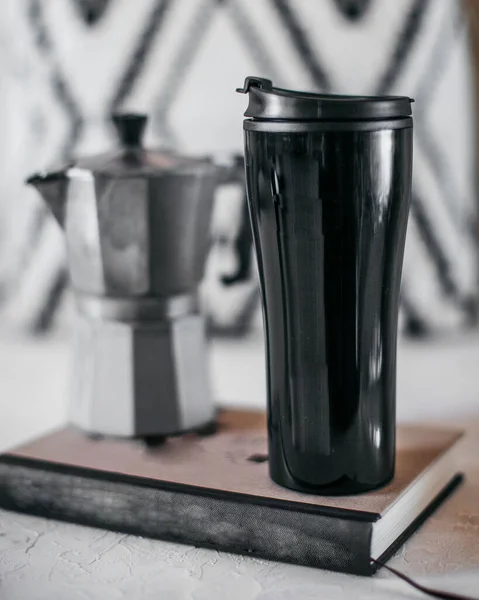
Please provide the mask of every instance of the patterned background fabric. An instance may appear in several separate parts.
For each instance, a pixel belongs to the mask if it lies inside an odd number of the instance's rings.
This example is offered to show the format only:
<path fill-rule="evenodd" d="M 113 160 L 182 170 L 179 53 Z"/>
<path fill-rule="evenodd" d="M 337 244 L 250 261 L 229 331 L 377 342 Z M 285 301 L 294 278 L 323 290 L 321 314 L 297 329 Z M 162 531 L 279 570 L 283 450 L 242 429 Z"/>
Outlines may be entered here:
<path fill-rule="evenodd" d="M 108 116 L 117 109 L 143 111 L 151 115 L 146 144 L 173 146 L 184 152 L 213 154 L 222 158 L 241 153 L 244 98 L 233 93 L 248 74 L 271 78 L 277 86 L 334 93 L 405 94 L 414 97 L 415 136 L 413 198 L 404 265 L 402 300 L 402 326 L 411 333 L 461 327 L 474 316 L 477 290 L 475 147 L 475 107 L 467 25 L 458 0 L 134 0 L 1 0 L 0 15 L 0 320 L 38 333 L 49 329 L 62 317 L 70 319 L 70 303 L 62 234 L 35 192 L 23 185 L 26 174 L 56 165 L 76 155 L 107 150 L 115 140 Z M 243 190 L 235 185 L 219 190 L 212 225 L 213 244 L 203 287 L 203 300 L 214 330 L 219 334 L 242 335 L 252 327 L 260 327 L 258 292 Z"/>

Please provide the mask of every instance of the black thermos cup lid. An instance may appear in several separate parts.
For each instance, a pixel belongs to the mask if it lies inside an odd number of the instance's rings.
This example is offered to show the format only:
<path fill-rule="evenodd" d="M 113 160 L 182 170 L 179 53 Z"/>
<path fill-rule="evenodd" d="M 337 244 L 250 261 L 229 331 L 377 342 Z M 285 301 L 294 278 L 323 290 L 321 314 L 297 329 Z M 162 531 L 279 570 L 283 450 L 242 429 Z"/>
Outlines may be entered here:
<path fill-rule="evenodd" d="M 270 80 L 257 77 L 246 77 L 243 88 L 238 88 L 237 92 L 249 94 L 249 103 L 244 116 L 256 119 L 275 120 L 368 120 L 403 118 L 412 116 L 411 104 L 414 100 L 405 96 L 357 96 L 318 94 L 287 90 L 274 87 Z"/>

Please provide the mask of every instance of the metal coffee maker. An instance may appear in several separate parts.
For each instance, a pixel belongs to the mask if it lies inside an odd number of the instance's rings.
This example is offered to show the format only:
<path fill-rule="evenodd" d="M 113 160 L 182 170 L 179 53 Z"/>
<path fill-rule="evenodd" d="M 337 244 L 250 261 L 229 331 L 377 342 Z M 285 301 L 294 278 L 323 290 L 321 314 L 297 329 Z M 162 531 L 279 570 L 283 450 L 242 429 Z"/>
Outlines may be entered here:
<path fill-rule="evenodd" d="M 73 388 L 70 409 L 70 422 L 91 434 L 139 437 L 159 441 L 165 436 L 193 430 L 207 430 L 215 419 L 209 382 L 204 322 L 197 305 L 197 289 L 202 278 L 209 244 L 209 231 L 213 200 L 219 169 L 209 159 L 184 157 L 168 151 L 152 151 L 142 148 L 142 136 L 147 120 L 144 115 L 123 114 L 112 117 L 122 146 L 112 153 L 82 159 L 57 172 L 35 174 L 27 182 L 36 187 L 65 232 L 68 264 L 78 308 L 78 327 L 74 356 Z"/>

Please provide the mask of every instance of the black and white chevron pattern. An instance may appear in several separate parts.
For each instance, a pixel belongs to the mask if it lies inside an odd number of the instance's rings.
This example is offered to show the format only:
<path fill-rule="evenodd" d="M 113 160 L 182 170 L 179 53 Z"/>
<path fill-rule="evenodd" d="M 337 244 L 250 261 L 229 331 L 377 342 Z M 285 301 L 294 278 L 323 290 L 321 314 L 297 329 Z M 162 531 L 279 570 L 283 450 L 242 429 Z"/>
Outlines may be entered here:
<path fill-rule="evenodd" d="M 415 97 L 415 152 L 413 202 L 405 256 L 402 298 L 402 324 L 412 334 L 464 326 L 474 317 L 477 293 L 476 193 L 474 167 L 474 106 L 471 65 L 465 20 L 457 0 L 246 0 L 13 0 L 1 0 L 0 11 L 0 318 L 38 333 L 50 329 L 59 316 L 68 314 L 69 296 L 62 235 L 34 192 L 23 185 L 24 175 L 81 154 L 103 150 L 113 143 L 108 118 L 112 110 L 131 109 L 150 113 L 149 144 L 176 146 L 181 151 L 230 157 L 241 152 L 244 99 L 232 93 L 246 75 L 255 74 L 270 78 L 279 86 L 328 92 L 370 94 L 402 93 Z M 212 227 L 213 245 L 201 294 L 214 332 L 229 335 L 243 335 L 260 321 L 258 295 L 243 188 L 233 185 L 219 190 Z"/>

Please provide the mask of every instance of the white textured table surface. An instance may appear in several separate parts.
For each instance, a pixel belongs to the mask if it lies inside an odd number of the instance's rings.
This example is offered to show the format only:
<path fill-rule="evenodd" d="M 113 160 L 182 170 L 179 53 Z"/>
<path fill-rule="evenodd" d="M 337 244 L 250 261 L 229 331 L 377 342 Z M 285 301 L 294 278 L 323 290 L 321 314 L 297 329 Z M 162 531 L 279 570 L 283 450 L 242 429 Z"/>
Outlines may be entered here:
<path fill-rule="evenodd" d="M 384 571 L 369 579 L 287 565 L 117 534 L 0 511 L 0 600 L 56 600 L 96 598 L 103 599 L 175 599 L 288 600 L 366 598 L 416 598 L 422 596 Z M 479 593 L 479 427 L 475 427 L 462 454 L 461 465 L 469 474 L 468 480 L 455 494 L 402 549 L 390 564 L 432 586 L 472 595 Z M 400 344 L 398 392 L 398 413 L 401 420 L 479 421 L 479 334 L 435 344 Z M 63 423 L 69 356 L 67 340 L 60 337 L 46 342 L 11 340 L 0 342 L 0 450 Z M 264 402 L 264 381 L 261 344 L 254 341 L 242 351 L 225 342 L 213 350 L 212 360 L 217 396 L 234 405 L 262 406 Z"/>

